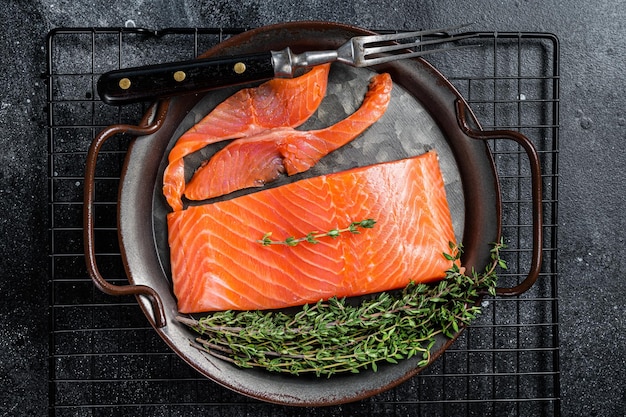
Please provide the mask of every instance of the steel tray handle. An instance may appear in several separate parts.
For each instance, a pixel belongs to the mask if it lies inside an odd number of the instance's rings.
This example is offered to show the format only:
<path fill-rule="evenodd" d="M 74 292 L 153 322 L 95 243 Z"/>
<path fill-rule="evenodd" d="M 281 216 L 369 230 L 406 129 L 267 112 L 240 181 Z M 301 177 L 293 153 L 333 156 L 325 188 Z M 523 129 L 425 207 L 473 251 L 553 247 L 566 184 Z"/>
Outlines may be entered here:
<path fill-rule="evenodd" d="M 99 271 L 96 259 L 94 224 L 95 175 L 97 159 L 103 144 L 110 138 L 118 134 L 127 133 L 136 136 L 149 135 L 159 130 L 163 123 L 169 102 L 167 100 L 152 106 L 138 126 L 123 124 L 112 125 L 101 131 L 93 140 L 88 151 L 85 172 L 84 203 L 83 209 L 84 241 L 84 250 L 88 272 L 96 287 L 104 293 L 115 296 L 132 295 L 142 295 L 147 296 L 151 303 L 154 314 L 154 320 L 153 325 L 159 328 L 166 326 L 165 314 L 161 298 L 153 288 L 143 285 L 115 285 L 106 281 Z"/>
<path fill-rule="evenodd" d="M 537 152 L 531 141 L 525 136 L 518 132 L 506 130 L 496 130 L 486 131 L 470 127 L 467 117 L 468 113 L 471 111 L 463 100 L 457 100 L 456 103 L 458 121 L 461 129 L 468 137 L 481 140 L 496 139 L 508 139 L 517 142 L 525 151 L 529 160 L 531 172 L 532 216 L 533 223 L 532 235 L 533 233 L 532 256 L 531 265 L 526 278 L 516 286 L 509 288 L 504 288 L 500 287 L 496 288 L 496 294 L 502 296 L 517 296 L 529 290 L 534 284 L 539 276 L 542 260 L 542 243 L 543 239 L 542 222 L 542 181 L 539 157 Z"/>

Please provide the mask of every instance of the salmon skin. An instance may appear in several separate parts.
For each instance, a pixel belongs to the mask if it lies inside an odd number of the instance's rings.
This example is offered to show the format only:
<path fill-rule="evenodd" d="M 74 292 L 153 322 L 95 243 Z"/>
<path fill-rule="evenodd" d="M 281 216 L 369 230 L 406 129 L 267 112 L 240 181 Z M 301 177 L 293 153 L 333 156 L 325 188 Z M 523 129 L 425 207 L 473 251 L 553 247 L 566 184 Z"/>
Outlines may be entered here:
<path fill-rule="evenodd" d="M 303 180 L 224 201 L 192 207 L 167 214 L 173 286 L 180 313 L 192 313 L 225 310 L 273 309 L 312 303 L 332 297 L 347 297 L 401 288 L 412 282 L 428 282 L 441 279 L 453 263 L 442 254 L 450 251 L 449 243 L 456 241 L 436 151 L 430 151 L 420 156 L 358 168 Z M 336 238 L 320 238 L 317 244 L 304 242 L 294 246 L 278 245 L 264 246 L 258 242 L 267 232 L 272 232 L 272 239 L 278 240 L 306 235 L 311 232 L 339 229 L 367 218 L 375 219 L 376 223 L 372 229 L 363 229 L 359 234 L 345 233 Z"/>
<path fill-rule="evenodd" d="M 315 67 L 300 77 L 289 79 L 273 79 L 262 84 L 258 87 L 242 89 L 221 103 L 211 112 L 179 138 L 168 156 L 168 164 L 163 175 L 163 193 L 167 202 L 174 211 L 183 210 L 182 197 L 185 190 L 184 165 L 184 157 L 210 144 L 225 140 L 249 136 L 277 127 L 297 127 L 306 121 L 318 108 L 326 93 L 330 63 Z"/>
<path fill-rule="evenodd" d="M 393 84 L 389 73 L 380 73 L 371 78 L 368 90 L 359 109 L 341 121 L 329 127 L 319 130 L 301 131 L 290 128 L 276 128 L 256 135 L 235 140 L 219 151 L 205 164 L 198 169 L 186 187 L 185 196 L 191 200 L 205 200 L 250 187 L 259 187 L 278 178 L 280 174 L 286 172 L 290 175 L 306 171 L 313 166 L 324 156 L 351 141 L 373 124 L 385 113 L 389 103 Z"/>

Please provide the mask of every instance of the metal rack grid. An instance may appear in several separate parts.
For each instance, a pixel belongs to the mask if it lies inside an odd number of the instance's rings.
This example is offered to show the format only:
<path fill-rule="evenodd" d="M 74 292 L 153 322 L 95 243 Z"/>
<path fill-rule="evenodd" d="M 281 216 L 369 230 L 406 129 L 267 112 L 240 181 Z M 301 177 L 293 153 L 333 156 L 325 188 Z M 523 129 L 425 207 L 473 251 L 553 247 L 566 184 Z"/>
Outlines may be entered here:
<path fill-rule="evenodd" d="M 518 129 L 532 140 L 540 153 L 543 177 L 544 219 L 544 263 L 537 284 L 521 297 L 484 300 L 484 314 L 428 370 L 386 393 L 353 404 L 315 409 L 290 408 L 262 403 L 229 391 L 199 375 L 169 350 L 149 325 L 133 298 L 108 297 L 95 288 L 87 274 L 83 257 L 82 226 L 83 173 L 88 145 L 99 130 L 113 123 L 136 123 L 146 109 L 142 103 L 116 108 L 101 104 L 94 90 L 98 74 L 119 67 L 191 58 L 242 29 L 169 29 L 165 30 L 72 28 L 53 30 L 48 37 L 48 100 L 50 252 L 49 411 L 52 416 L 179 416 L 291 415 L 332 416 L 344 415 L 433 416 L 442 415 L 519 416 L 560 416 L 557 263 L 559 92 L 559 45 L 556 36 L 540 33 L 480 33 L 476 48 L 427 58 L 446 75 L 466 98 L 484 129 Z M 503 232 L 508 248 L 504 254 L 510 268 L 502 276 L 503 286 L 522 280 L 529 262 L 531 227 L 529 173 L 524 153 L 516 144 L 496 141 L 490 143 L 503 189 Z M 119 175 L 130 138 L 121 136 L 108 142 L 98 163 L 96 186 L 96 228 L 98 260 L 102 274 L 115 284 L 127 282 L 120 257 L 117 236 L 116 202 Z"/>

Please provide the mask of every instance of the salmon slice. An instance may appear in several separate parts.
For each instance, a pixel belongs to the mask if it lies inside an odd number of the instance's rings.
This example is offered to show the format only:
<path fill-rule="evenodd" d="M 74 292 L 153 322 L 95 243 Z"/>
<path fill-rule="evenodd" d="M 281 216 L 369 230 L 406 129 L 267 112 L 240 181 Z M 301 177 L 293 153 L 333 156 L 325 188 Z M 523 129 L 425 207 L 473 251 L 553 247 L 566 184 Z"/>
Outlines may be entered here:
<path fill-rule="evenodd" d="M 443 278 L 453 263 L 443 256 L 455 238 L 442 176 L 435 150 L 420 156 L 358 168 L 303 180 L 224 201 L 191 207 L 183 211 L 168 213 L 168 221 L 173 287 L 180 313 L 190 313 L 225 310 L 273 309 L 312 303 L 332 297 L 354 296 L 405 287 L 410 281 L 429 282 Z M 304 236 L 313 231 L 325 231 L 347 227 L 351 222 L 372 218 L 377 222 L 372 229 L 362 229 L 359 234 L 343 233 L 337 238 L 321 237 L 316 245 L 304 241 L 296 246 L 276 245 L 264 246 L 258 242 L 268 231 L 275 240 Z"/>
<path fill-rule="evenodd" d="M 273 79 L 253 88 L 242 89 L 221 103 L 198 123 L 180 137 L 168 156 L 168 165 L 165 170 L 163 180 L 163 193 L 168 203 L 174 211 L 182 210 L 182 196 L 185 190 L 184 167 L 184 157 L 212 143 L 253 135 L 268 129 L 280 127 L 297 127 L 306 121 L 318 108 L 326 92 L 330 64 L 324 64 L 314 68 L 304 75 L 291 79 Z"/>
<path fill-rule="evenodd" d="M 393 84 L 389 74 L 383 73 L 372 77 L 368 90 L 359 109 L 348 117 L 329 127 L 320 130 L 300 131 L 290 128 L 278 128 L 253 136 L 235 140 L 218 152 L 205 164 L 198 169 L 186 187 L 185 196 L 191 200 L 202 200 L 224 195 L 247 187 L 259 187 L 278 178 L 285 171 L 290 175 L 305 171 L 314 165 L 324 156 L 351 141 L 373 124 L 383 115 L 389 104 Z"/>

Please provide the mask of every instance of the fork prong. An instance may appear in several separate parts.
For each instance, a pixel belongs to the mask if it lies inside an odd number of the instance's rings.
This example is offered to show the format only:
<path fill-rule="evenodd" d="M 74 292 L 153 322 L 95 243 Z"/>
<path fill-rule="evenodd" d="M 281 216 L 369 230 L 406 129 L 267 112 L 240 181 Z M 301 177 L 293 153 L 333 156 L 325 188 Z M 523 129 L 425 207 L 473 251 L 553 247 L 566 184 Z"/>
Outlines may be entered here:
<path fill-rule="evenodd" d="M 446 28 L 424 30 L 420 31 L 404 32 L 376 35 L 368 35 L 359 37 L 365 46 L 368 43 L 378 42 L 391 41 L 438 34 L 447 34 L 450 32 L 458 30 L 471 25 L 471 23 L 467 23 Z"/>
<path fill-rule="evenodd" d="M 466 34 L 468 35 L 452 36 L 438 39 L 428 40 L 419 40 L 409 43 L 403 43 L 370 47 L 366 47 L 364 51 L 365 58 L 369 55 L 380 53 L 387 53 L 400 50 L 405 50 L 418 47 L 441 44 L 469 38 L 476 37 L 478 34 Z"/>
<path fill-rule="evenodd" d="M 393 61 L 398 61 L 399 58 L 405 59 L 418 57 L 432 53 L 452 51 L 462 49 L 470 48 L 476 45 L 461 45 L 459 46 L 453 46 L 446 48 L 433 49 L 417 51 L 400 54 L 394 54 L 373 58 L 368 58 L 365 60 L 366 66 L 370 66 L 377 65 Z"/>

